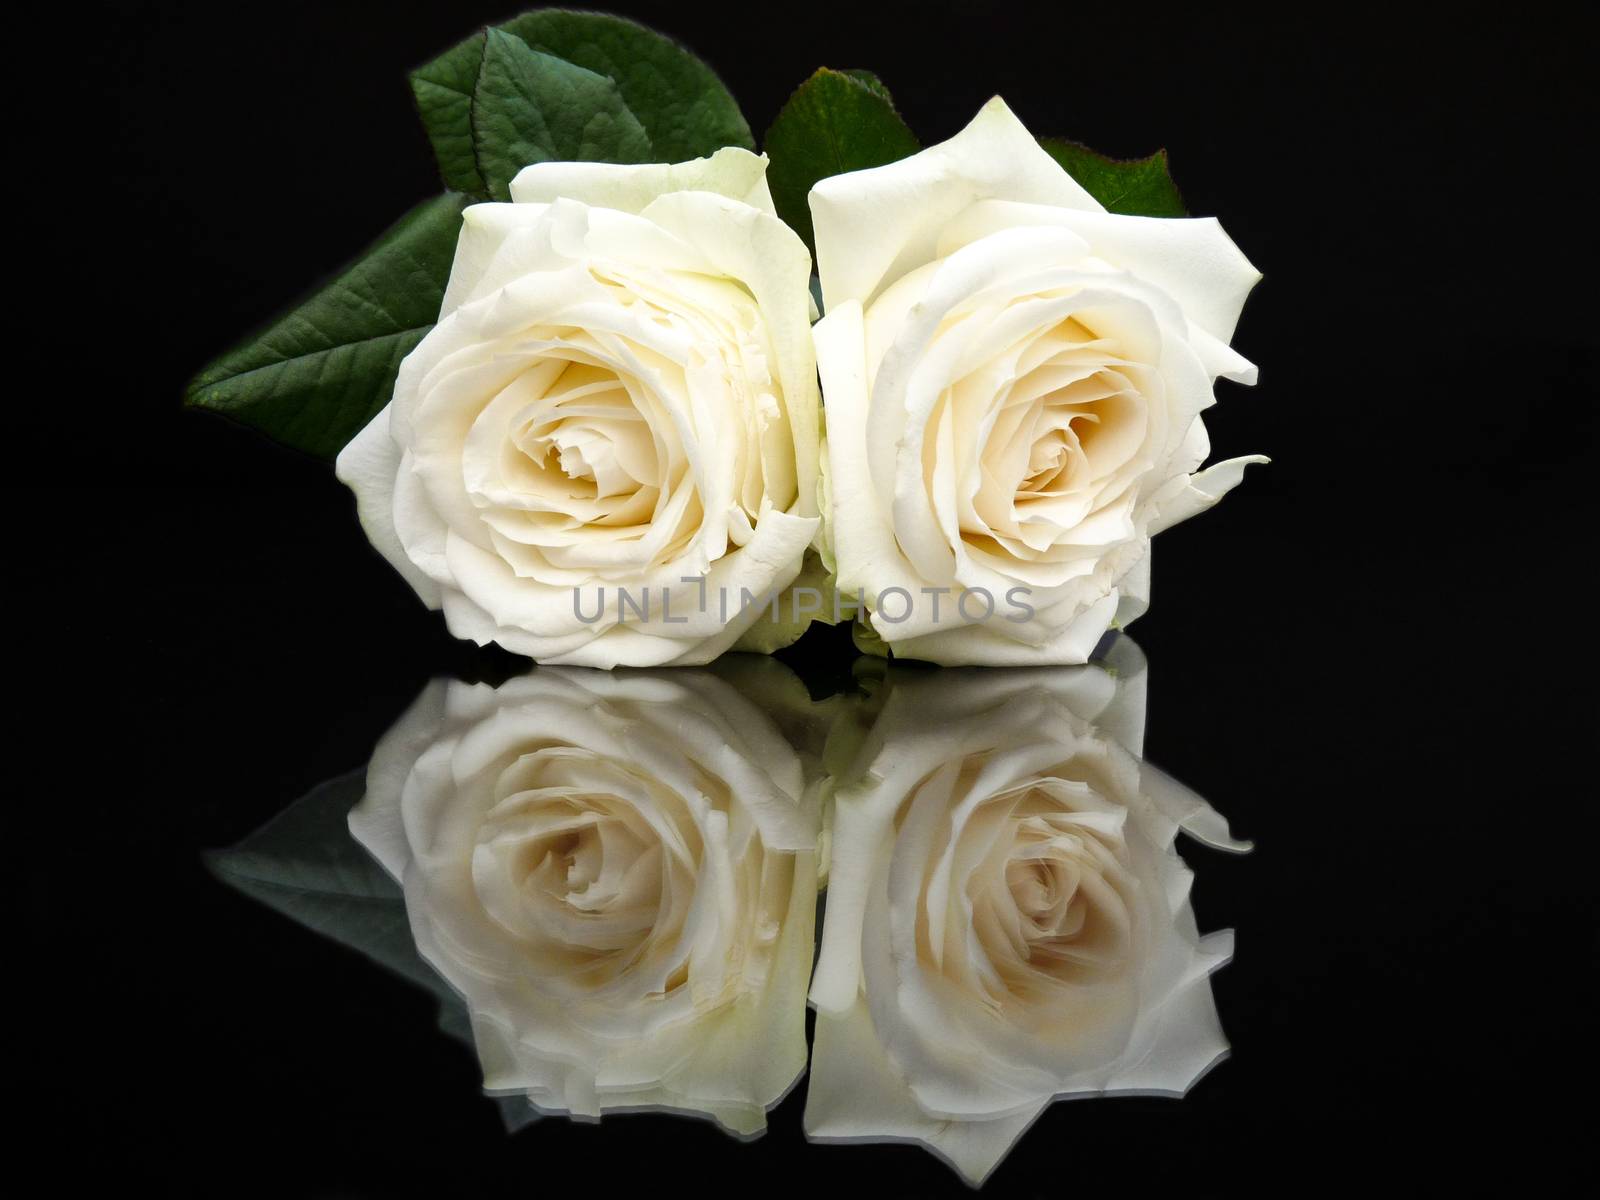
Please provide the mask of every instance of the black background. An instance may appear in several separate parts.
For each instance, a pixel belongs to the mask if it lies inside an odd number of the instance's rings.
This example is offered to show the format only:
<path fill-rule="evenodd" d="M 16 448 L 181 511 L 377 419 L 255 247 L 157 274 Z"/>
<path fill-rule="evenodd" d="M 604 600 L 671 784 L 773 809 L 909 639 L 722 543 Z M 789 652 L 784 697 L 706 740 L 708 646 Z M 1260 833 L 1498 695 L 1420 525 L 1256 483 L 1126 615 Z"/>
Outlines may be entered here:
<path fill-rule="evenodd" d="M 997 90 L 1030 126 L 1128 156 L 1165 146 L 1192 213 L 1215 214 L 1264 274 L 1234 343 L 1262 369 L 1254 391 L 1224 383 L 1208 420 L 1216 455 L 1272 454 L 1220 508 L 1160 537 L 1152 612 L 1132 630 L 1151 660 L 1150 757 L 1210 798 L 1259 849 L 1241 860 L 1192 849 L 1201 927 L 1237 929 L 1238 955 L 1215 984 L 1234 1054 L 1186 1099 L 1078 1102 L 1052 1108 L 988 1184 L 991 1194 L 1060 1194 L 1075 1186 L 1214 1186 L 1271 1169 L 1281 1181 L 1502 1161 L 1546 1164 L 1577 1116 L 1552 1091 L 1590 1076 L 1595 948 L 1591 832 L 1593 534 L 1583 515 L 1594 471 L 1593 185 L 1583 175 L 1596 127 L 1590 42 L 1534 8 L 1441 9 L 1411 25 L 1341 12 L 1236 21 L 1196 4 L 1183 15 L 1077 6 L 747 3 L 611 4 L 688 43 L 723 76 L 758 134 L 816 65 L 875 69 L 926 145 L 951 135 Z M 234 842 L 321 779 L 353 767 L 430 674 L 494 672 L 505 664 L 454 641 L 367 545 L 329 468 L 178 403 L 187 376 L 331 272 L 437 184 L 404 74 L 507 6 L 277 3 L 127 5 L 75 13 L 52 55 L 55 90 L 30 101 L 63 152 L 47 160 L 52 196 L 15 229 L 56 316 L 13 328 L 22 434 L 9 457 L 22 678 L 12 696 L 29 715 L 14 796 L 29 959 L 11 988 L 37 1008 L 24 1031 L 32 1148 L 58 1175 L 285 1194 L 388 1194 L 426 1183 L 544 1195 L 664 1188 L 962 1191 L 933 1157 L 908 1147 L 806 1147 L 799 1133 L 803 1083 L 750 1146 L 698 1122 L 635 1116 L 584 1127 L 553 1120 L 506 1138 L 467 1050 L 435 1032 L 431 1000 L 210 880 L 198 851 Z M 789 658 L 819 687 L 841 671 L 846 644 L 819 634 Z"/>

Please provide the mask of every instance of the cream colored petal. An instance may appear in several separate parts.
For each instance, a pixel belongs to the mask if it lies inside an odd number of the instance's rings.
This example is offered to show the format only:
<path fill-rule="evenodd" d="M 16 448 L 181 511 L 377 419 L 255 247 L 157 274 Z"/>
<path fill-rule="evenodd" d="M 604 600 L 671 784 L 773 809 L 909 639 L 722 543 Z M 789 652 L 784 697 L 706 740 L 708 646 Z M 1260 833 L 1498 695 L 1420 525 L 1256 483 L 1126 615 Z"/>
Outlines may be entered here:
<path fill-rule="evenodd" d="M 515 276 L 522 267 L 501 267 L 498 280 L 490 274 L 505 244 L 515 235 L 548 224 L 548 206 L 485 203 L 470 206 L 464 210 L 463 221 L 440 313 L 441 320 L 470 300 L 483 297 Z M 535 269 L 535 263 L 528 262 L 525 269 Z"/>
<path fill-rule="evenodd" d="M 1021 196 L 999 196 L 976 203 L 943 231 L 941 249 L 946 253 L 1000 230 L 1031 226 L 1067 228 L 1082 238 L 1096 258 L 1168 293 L 1183 309 L 1189 321 L 1225 344 L 1231 339 L 1246 297 L 1262 277 L 1214 218 L 1164 218 L 1129 216 L 1039 202 L 1019 203 Z"/>
<path fill-rule="evenodd" d="M 1110 1093 L 1181 1097 L 1228 1055 L 1230 1047 L 1220 1024 L 1209 974 L 1232 960 L 1233 945 L 1232 931 L 1219 931 L 1202 938 L 1191 976 L 1159 1008 L 1146 1013 L 1131 1037 L 1127 1055 L 1102 1089 Z"/>
<path fill-rule="evenodd" d="M 767 158 L 736 147 L 726 147 L 707 157 L 674 164 L 623 165 L 581 162 L 548 162 L 527 166 L 510 182 L 511 197 L 516 204 L 537 204 L 569 199 L 632 213 L 640 212 L 659 196 L 678 191 L 709 191 L 774 213 L 765 178 Z"/>
<path fill-rule="evenodd" d="M 872 483 L 867 442 L 869 400 L 864 319 L 860 304 L 852 300 L 835 307 L 813 329 L 828 425 L 829 482 L 832 498 L 830 533 L 840 590 L 850 594 L 864 588 L 870 600 L 887 587 L 903 587 L 914 594 L 925 582 L 915 575 L 897 544 L 887 514 Z"/>
<path fill-rule="evenodd" d="M 799 516 L 815 516 L 820 435 L 820 399 L 808 308 L 811 259 L 802 240 L 776 217 L 742 203 L 702 193 L 682 192 L 656 199 L 642 214 L 685 240 L 703 254 L 714 270 L 742 283 L 754 296 L 777 356 L 789 433 L 794 445 Z"/>
<path fill-rule="evenodd" d="M 897 789 L 880 781 L 866 780 L 836 794 L 833 809 L 827 909 L 809 998 L 819 1011 L 843 1016 L 856 1004 L 863 984 L 862 957 L 863 928 L 869 906 L 877 901 L 878 879 L 887 868 L 892 825 L 899 801 Z M 894 746 L 894 753 L 910 760 L 913 773 L 923 759 L 912 746 Z M 875 767 L 887 770 L 887 764 L 879 763 Z"/>
<path fill-rule="evenodd" d="M 1231 832 L 1227 820 L 1202 797 L 1158 768 L 1146 763 L 1141 763 L 1141 791 L 1166 820 L 1209 847 L 1234 853 L 1246 853 L 1254 847 L 1251 842 L 1235 838 Z"/>
<path fill-rule="evenodd" d="M 803 1122 L 807 1140 L 822 1143 L 914 1142 L 922 1145 L 943 1159 L 973 1187 L 980 1186 L 1047 1104 L 1045 1099 L 1024 1110 L 983 1121 L 951 1121 L 926 1113 L 920 1108 L 878 1042 L 865 1003 L 858 1002 L 844 1014 L 818 1013 Z"/>
<path fill-rule="evenodd" d="M 602 609 L 598 587 L 554 587 L 515 577 L 500 559 L 458 539 L 450 544 L 462 593 L 446 592 L 443 608 L 453 634 L 484 644 L 492 641 L 542 662 L 603 668 L 700 665 L 728 649 L 762 614 L 761 598 L 780 593 L 799 571 L 818 520 L 769 511 L 758 522 L 754 539 L 712 563 L 702 588 L 700 581 L 682 582 L 688 568 L 671 564 L 626 585 L 635 606 L 643 610 L 647 597 L 649 618 L 641 618 L 629 607 L 619 622 L 617 588 L 607 586 Z M 746 593 L 757 599 L 740 609 Z M 603 617 L 592 622 L 585 619 L 603 611 Z"/>
<path fill-rule="evenodd" d="M 953 666 L 1061 666 L 1087 663 L 1095 647 L 1109 629 L 1117 611 L 1118 595 L 1115 590 L 1039 642 L 1032 643 L 1007 635 L 1005 620 L 941 631 L 893 642 L 895 655 Z"/>
<path fill-rule="evenodd" d="M 1165 502 L 1150 522 L 1149 533 L 1153 535 L 1205 510 L 1215 504 L 1242 481 L 1246 465 L 1270 463 L 1271 459 L 1260 455 L 1250 455 L 1219 462 L 1190 477 L 1186 486 L 1179 494 Z"/>
<path fill-rule="evenodd" d="M 1151 571 L 1151 554 L 1146 541 L 1144 550 L 1138 560 L 1122 577 L 1118 583 L 1119 601 L 1113 624 L 1117 629 L 1124 629 L 1148 610 L 1150 599 Z"/>
<path fill-rule="evenodd" d="M 725 1009 L 693 1032 L 682 1061 L 674 1064 L 670 1074 L 671 1088 L 690 1103 L 677 1106 L 707 1109 L 738 1103 L 749 1111 L 737 1133 L 747 1135 L 765 1129 L 765 1110 L 780 1102 L 805 1070 L 808 1058 L 805 1031 L 805 995 L 813 951 L 817 892 L 814 854 L 794 855 L 791 886 L 770 965 L 758 993 Z"/>
<path fill-rule="evenodd" d="M 403 821 L 401 798 L 407 780 L 420 755 L 442 735 L 446 719 L 446 696 L 451 687 L 459 689 L 466 685 L 448 685 L 442 680 L 432 681 L 379 741 L 368 764 L 363 800 L 349 813 L 348 823 L 353 836 L 397 881 L 402 880 L 412 856 Z"/>
<path fill-rule="evenodd" d="M 390 407 L 386 407 L 341 450 L 336 460 L 336 476 L 355 493 L 359 520 L 371 544 L 405 579 L 429 608 L 438 610 L 442 601 L 440 584 L 413 562 L 404 545 L 396 524 L 397 480 L 402 469 L 402 450 L 390 434 Z"/>
<path fill-rule="evenodd" d="M 1102 207 L 1051 158 L 999 97 L 994 97 L 956 137 L 894 164 L 826 178 L 813 187 L 809 199 L 815 228 L 819 272 L 826 312 L 851 299 L 867 305 L 888 283 L 934 258 L 941 229 L 949 220 L 975 201 L 998 198 L 1098 212 Z"/>

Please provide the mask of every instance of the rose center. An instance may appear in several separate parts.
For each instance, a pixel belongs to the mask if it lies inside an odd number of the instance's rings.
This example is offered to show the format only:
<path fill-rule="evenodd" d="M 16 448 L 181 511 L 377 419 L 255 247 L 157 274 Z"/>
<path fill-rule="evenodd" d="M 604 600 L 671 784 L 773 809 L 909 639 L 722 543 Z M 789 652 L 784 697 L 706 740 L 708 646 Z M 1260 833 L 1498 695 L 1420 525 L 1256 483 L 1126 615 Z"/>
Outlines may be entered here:
<path fill-rule="evenodd" d="M 1004 889 L 1012 908 L 1017 950 L 1029 968 L 1061 981 L 1115 969 L 1126 953 L 1129 914 L 1124 884 L 1124 868 L 1105 830 L 1070 813 L 1046 811 L 1031 813 L 1019 820 L 1003 869 Z"/>
<path fill-rule="evenodd" d="M 585 363 L 566 363 L 541 397 L 518 412 L 509 431 L 512 443 L 542 471 L 558 473 L 580 493 L 597 499 L 632 494 L 643 486 L 655 486 L 660 476 L 656 448 L 646 422 L 624 382 L 614 373 Z"/>
<path fill-rule="evenodd" d="M 630 832 L 603 818 L 593 817 L 582 825 L 550 837 L 529 842 L 512 868 L 525 895 L 534 903 L 553 903 L 564 909 L 580 913 L 602 913 L 626 897 L 640 858 L 648 852 Z"/>
<path fill-rule="evenodd" d="M 1033 938 L 1071 939 L 1082 930 L 1087 914 L 1087 906 L 1078 889 L 1076 873 L 1068 864 L 1053 860 L 1032 858 L 1010 862 L 1007 869 L 1007 882 L 1019 914 L 1027 921 Z"/>

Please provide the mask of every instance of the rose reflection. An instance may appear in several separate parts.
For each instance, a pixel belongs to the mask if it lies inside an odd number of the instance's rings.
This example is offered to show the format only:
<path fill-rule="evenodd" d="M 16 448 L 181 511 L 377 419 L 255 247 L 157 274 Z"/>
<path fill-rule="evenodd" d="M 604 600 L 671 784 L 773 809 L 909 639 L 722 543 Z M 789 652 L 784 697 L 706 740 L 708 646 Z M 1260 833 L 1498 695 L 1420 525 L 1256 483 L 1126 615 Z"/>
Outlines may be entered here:
<path fill-rule="evenodd" d="M 377 747 L 348 827 L 404 892 L 339 855 L 361 855 L 334 826 L 352 800 L 348 784 L 329 784 L 243 845 L 212 860 L 223 878 L 424 982 L 441 976 L 459 1002 L 445 1017 L 475 1044 L 488 1090 L 534 1114 L 663 1109 L 711 1117 L 735 1135 L 752 1136 L 806 1066 L 805 999 L 818 1009 L 804 1127 L 814 1141 L 917 1140 L 978 1183 L 1054 1097 L 1114 1092 L 1180 1095 L 1226 1052 L 1207 977 L 1230 956 L 1230 934 L 1199 937 L 1187 897 L 1191 876 L 1172 847 L 1179 828 L 1223 848 L 1244 849 L 1205 803 L 1141 761 L 1146 673 L 1138 649 L 1124 638 L 1088 668 L 911 671 L 861 659 L 856 694 L 816 701 L 773 659 L 733 655 L 711 671 L 609 672 L 544 667 L 498 688 L 434 683 Z M 825 927 L 811 978 L 819 868 L 828 873 Z M 386 886 L 395 898 L 388 930 L 372 916 Z M 359 920 L 343 916 L 340 899 L 359 900 Z"/>
<path fill-rule="evenodd" d="M 892 673 L 884 706 L 835 784 L 827 913 L 812 995 L 818 1014 L 804 1126 L 814 1140 L 913 1140 L 928 1146 L 975 1184 L 991 1172 L 1021 1133 L 1055 1097 L 1114 1092 L 1181 1095 L 1226 1052 L 1207 976 L 1231 956 L 1231 933 L 1199 937 L 1188 898 L 1192 876 L 1172 848 L 1180 827 L 1224 848 L 1242 850 L 1213 809 L 1137 759 L 1144 721 L 1143 657 L 1125 640 L 1112 667 Z"/>
<path fill-rule="evenodd" d="M 661 1108 L 704 1114 L 740 1136 L 762 1131 L 766 1112 L 805 1069 L 804 1003 L 814 944 L 816 803 L 806 792 L 800 760 L 757 706 L 705 672 L 620 674 L 545 668 L 496 689 L 437 684 L 381 743 L 369 770 L 367 795 L 349 819 L 352 832 L 404 886 L 406 907 L 419 952 L 465 1000 L 488 1091 L 525 1096 L 536 1109 L 592 1117 L 616 1109 Z"/>

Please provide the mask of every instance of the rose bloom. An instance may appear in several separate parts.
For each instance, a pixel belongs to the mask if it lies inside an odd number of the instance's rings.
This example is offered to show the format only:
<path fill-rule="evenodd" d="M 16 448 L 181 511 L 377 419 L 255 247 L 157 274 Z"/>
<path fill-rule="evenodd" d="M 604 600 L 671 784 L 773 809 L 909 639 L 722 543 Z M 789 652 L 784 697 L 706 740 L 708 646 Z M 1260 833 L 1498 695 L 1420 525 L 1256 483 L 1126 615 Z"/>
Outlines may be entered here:
<path fill-rule="evenodd" d="M 803 244 L 773 213 L 762 158 L 732 147 L 705 159 L 674 165 L 536 164 L 511 183 L 513 202 L 467 208 L 439 323 L 402 363 L 391 403 L 339 454 L 337 473 L 356 493 L 360 518 L 372 542 L 461 638 L 497 643 L 541 661 L 601 667 L 703 664 L 734 644 L 762 613 L 759 600 L 740 611 L 739 596 L 763 596 L 790 584 L 817 527 L 818 397 L 809 329 L 809 257 Z"/>
<path fill-rule="evenodd" d="M 915 1140 L 939 1154 L 974 1185 L 984 1179 L 1054 1097 L 1122 1092 L 1179 1096 L 1226 1052 L 1207 976 L 1231 956 L 1231 933 L 1199 937 L 1188 898 L 1192 875 L 1172 849 L 1179 827 L 1227 849 L 1245 849 L 1203 801 L 1142 763 L 1108 731 L 1138 742 L 1143 727 L 1143 681 L 1123 675 L 1138 651 L 1124 644 L 1117 679 L 1097 666 L 1036 671 L 968 671 L 891 677 L 889 696 L 834 798 L 831 862 L 821 951 L 811 989 L 817 1015 L 805 1120 L 807 1135 L 821 1141 Z"/>
<path fill-rule="evenodd" d="M 1110 215 L 1058 166 L 997 97 L 957 137 L 898 163 L 824 179 L 810 193 L 826 316 L 814 330 L 826 406 L 832 552 L 841 589 L 866 595 L 872 628 L 898 655 L 952 664 L 1007 665 L 1083 663 L 1107 628 L 1136 618 L 1148 605 L 1150 537 L 1219 500 L 1261 456 L 1228 460 L 1196 473 L 1210 449 L 1202 419 L 1216 376 L 1253 384 L 1256 369 L 1228 347 L 1244 299 L 1260 276 L 1212 219 L 1162 219 Z"/>
<path fill-rule="evenodd" d="M 814 948 L 818 816 L 798 759 L 763 712 L 721 680 L 697 670 L 660 675 L 543 668 L 499 688 L 435 683 L 385 738 L 369 766 L 367 794 L 350 819 L 353 833 L 401 883 L 418 952 L 465 999 L 488 1091 L 525 1097 L 537 1110 L 592 1117 L 617 1109 L 658 1108 L 708 1116 L 741 1137 L 762 1132 L 766 1114 L 806 1068 L 805 1002 Z"/>

